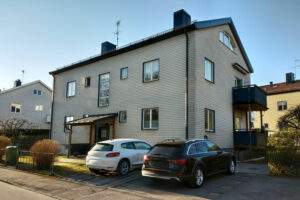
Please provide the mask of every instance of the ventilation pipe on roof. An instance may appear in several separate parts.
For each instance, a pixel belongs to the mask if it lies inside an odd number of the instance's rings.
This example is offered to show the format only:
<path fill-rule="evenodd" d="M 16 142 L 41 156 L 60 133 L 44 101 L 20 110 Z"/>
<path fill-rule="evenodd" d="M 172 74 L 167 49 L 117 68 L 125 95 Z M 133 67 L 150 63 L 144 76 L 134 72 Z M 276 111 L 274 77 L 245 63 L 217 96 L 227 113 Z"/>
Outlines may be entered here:
<path fill-rule="evenodd" d="M 177 28 L 185 26 L 191 24 L 191 17 L 184 9 L 180 9 L 182 10 L 179 10 L 175 12 L 174 11 L 173 20 L 173 28 Z"/>

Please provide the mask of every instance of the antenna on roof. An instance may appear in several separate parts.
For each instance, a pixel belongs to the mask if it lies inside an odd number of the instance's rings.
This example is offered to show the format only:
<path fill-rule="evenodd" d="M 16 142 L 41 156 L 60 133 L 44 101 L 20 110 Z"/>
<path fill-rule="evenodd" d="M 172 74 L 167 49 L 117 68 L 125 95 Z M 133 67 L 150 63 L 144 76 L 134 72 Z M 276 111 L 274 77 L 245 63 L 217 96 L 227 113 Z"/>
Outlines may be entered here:
<path fill-rule="evenodd" d="M 116 36 L 116 40 L 117 40 L 116 44 L 118 47 L 119 42 L 119 38 L 120 32 L 119 28 L 121 23 L 121 20 L 119 20 L 115 23 L 117 28 L 115 33 L 114 33 Z"/>
<path fill-rule="evenodd" d="M 300 68 L 300 59 L 295 59 L 294 62 L 295 74 L 296 80 L 297 78 L 297 68 Z"/>
<path fill-rule="evenodd" d="M 21 73 L 21 81 L 24 82 L 25 70 L 22 70 Z"/>

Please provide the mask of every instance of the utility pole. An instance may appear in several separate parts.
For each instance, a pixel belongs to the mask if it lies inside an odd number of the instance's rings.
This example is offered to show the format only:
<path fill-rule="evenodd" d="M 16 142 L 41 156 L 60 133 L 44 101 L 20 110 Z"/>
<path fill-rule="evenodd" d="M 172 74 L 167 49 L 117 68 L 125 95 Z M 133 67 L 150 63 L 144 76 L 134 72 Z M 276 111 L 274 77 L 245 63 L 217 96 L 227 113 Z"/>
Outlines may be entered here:
<path fill-rule="evenodd" d="M 117 40 L 116 44 L 118 47 L 119 42 L 119 38 L 120 32 L 119 28 L 121 23 L 121 20 L 119 20 L 115 23 L 117 28 L 115 33 L 114 33 L 116 36 L 116 42 Z"/>

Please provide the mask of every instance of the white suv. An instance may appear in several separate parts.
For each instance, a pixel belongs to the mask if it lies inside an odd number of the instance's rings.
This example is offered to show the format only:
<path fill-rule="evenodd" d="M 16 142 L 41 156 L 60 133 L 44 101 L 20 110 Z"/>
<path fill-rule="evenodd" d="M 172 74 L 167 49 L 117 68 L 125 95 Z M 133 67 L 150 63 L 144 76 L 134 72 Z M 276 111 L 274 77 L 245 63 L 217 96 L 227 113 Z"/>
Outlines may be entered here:
<path fill-rule="evenodd" d="M 89 151 L 86 160 L 86 165 L 92 172 L 100 174 L 106 172 L 116 172 L 120 175 L 124 175 L 128 173 L 131 169 L 137 167 L 141 167 L 143 163 L 143 159 L 144 155 L 148 153 L 151 147 L 152 146 L 144 141 L 135 139 L 113 139 L 115 140 L 110 140 L 99 142 Z"/>

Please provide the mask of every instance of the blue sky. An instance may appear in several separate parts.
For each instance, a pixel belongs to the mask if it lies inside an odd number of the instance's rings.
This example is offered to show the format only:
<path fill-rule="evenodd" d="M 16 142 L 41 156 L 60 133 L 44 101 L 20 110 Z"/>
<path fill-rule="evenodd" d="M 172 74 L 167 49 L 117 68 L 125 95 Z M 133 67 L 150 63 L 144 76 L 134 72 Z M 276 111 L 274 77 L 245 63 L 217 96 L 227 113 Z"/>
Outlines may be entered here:
<path fill-rule="evenodd" d="M 165 30 L 172 27 L 174 11 L 183 8 L 191 15 L 193 20 L 204 20 L 231 16 L 234 22 L 254 69 L 251 82 L 259 85 L 266 84 L 270 81 L 278 82 L 283 81 L 286 72 L 295 72 L 294 59 L 300 59 L 300 0 L 251 0 L 247 1 L 233 0 L 197 0 L 193 1 L 185 0 L 127 0 L 111 0 L 107 1 L 95 0 L 25 0 L 21 1 L 9 0 L 0 0 L 0 88 L 10 88 L 14 80 L 21 77 L 21 71 L 25 70 L 24 83 L 40 79 L 52 87 L 52 79 L 48 72 L 65 65 L 99 53 L 101 42 L 108 40 L 115 43 L 115 28 L 114 21 L 122 20 L 121 25 L 120 46 L 128 43 Z M 300 78 L 300 66 L 297 71 L 297 77 Z"/>

